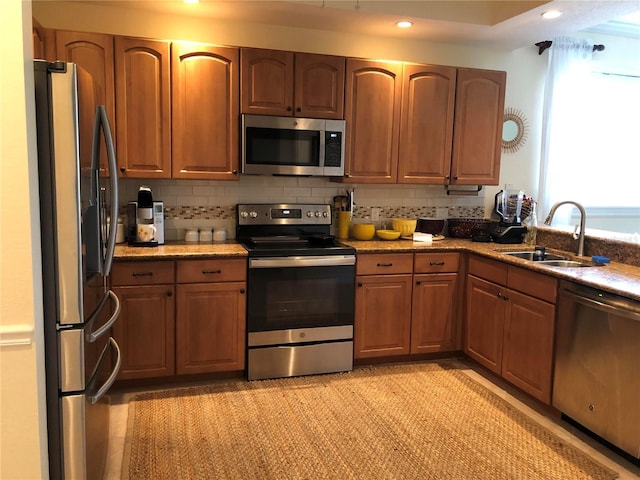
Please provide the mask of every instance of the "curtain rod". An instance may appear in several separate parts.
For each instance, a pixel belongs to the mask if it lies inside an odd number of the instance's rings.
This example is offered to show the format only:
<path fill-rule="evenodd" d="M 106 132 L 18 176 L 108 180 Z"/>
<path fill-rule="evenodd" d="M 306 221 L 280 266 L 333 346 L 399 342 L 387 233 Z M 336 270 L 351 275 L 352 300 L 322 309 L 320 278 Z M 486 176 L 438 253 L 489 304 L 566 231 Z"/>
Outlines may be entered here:
<path fill-rule="evenodd" d="M 553 42 L 549 40 L 545 40 L 547 41 L 543 41 L 535 43 L 535 44 L 539 49 L 538 55 L 539 54 L 540 55 L 546 50 L 551 47 Z M 591 51 L 603 51 L 605 50 L 605 46 L 601 44 L 595 44 L 597 45 L 593 45 L 593 50 Z"/>

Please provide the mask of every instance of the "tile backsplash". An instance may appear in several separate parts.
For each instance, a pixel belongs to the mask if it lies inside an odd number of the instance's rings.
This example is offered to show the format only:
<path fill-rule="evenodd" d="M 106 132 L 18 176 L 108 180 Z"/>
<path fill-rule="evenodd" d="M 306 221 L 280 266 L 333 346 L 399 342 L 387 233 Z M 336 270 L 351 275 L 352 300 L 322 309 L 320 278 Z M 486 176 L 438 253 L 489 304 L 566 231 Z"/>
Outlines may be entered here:
<path fill-rule="evenodd" d="M 120 190 L 121 214 L 128 202 L 136 200 L 139 186 L 146 185 L 151 188 L 154 200 L 163 201 L 165 209 L 165 237 L 167 241 L 183 240 L 186 228 L 225 228 L 229 239 L 235 237 L 236 205 L 240 203 L 308 203 L 333 204 L 333 196 L 344 194 L 346 190 L 354 190 L 354 221 L 370 221 L 372 208 L 379 209 L 379 219 L 374 222 L 381 225 L 395 217 L 456 218 L 460 217 L 483 218 L 485 214 L 483 191 L 477 196 L 449 196 L 441 185 L 356 185 L 336 183 L 322 177 L 295 177 L 243 176 L 236 181 L 162 180 L 120 180 Z"/>

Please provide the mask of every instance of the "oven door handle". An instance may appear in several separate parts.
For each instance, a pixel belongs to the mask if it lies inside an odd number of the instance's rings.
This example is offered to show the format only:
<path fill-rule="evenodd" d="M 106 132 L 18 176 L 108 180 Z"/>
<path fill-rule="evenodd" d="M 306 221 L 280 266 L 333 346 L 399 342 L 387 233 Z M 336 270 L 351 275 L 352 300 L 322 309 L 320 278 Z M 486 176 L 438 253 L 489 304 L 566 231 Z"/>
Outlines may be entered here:
<path fill-rule="evenodd" d="M 336 266 L 355 265 L 355 255 L 331 255 L 329 256 L 302 256 L 282 257 L 260 258 L 254 258 L 249 260 L 249 268 L 281 268 L 304 267 L 315 267 Z"/>

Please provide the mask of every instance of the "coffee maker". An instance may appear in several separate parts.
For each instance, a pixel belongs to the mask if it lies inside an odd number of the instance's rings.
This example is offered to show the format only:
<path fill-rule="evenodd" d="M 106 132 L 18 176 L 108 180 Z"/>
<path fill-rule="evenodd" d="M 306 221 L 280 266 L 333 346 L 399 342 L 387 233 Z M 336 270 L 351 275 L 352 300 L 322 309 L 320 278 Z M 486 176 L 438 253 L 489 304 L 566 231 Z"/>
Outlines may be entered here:
<path fill-rule="evenodd" d="M 526 232 L 526 228 L 522 223 L 522 211 L 524 196 L 523 190 L 504 189 L 497 193 L 495 197 L 495 211 L 501 219 L 498 225 L 493 228 L 491 234 L 492 240 L 497 243 L 506 244 L 518 244 L 523 242 L 524 235 Z"/>
<path fill-rule="evenodd" d="M 150 187 L 144 185 L 139 188 L 136 202 L 128 202 L 127 211 L 128 230 L 127 238 L 129 246 L 150 247 L 164 244 L 164 204 L 160 201 L 154 201 Z"/>

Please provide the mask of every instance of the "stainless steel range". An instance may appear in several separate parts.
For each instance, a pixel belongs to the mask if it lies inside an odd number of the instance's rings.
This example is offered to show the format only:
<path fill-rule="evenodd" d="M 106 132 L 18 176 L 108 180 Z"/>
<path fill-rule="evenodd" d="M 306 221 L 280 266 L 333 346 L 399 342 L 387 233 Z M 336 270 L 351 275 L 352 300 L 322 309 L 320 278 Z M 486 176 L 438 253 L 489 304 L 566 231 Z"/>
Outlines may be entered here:
<path fill-rule="evenodd" d="M 355 279 L 355 252 L 353 248 L 340 245 L 330 233 L 332 218 L 331 205 L 299 204 L 240 204 L 238 208 L 237 238 L 248 251 L 247 302 L 247 378 L 251 380 L 345 371 L 353 368 L 353 335 Z"/>

